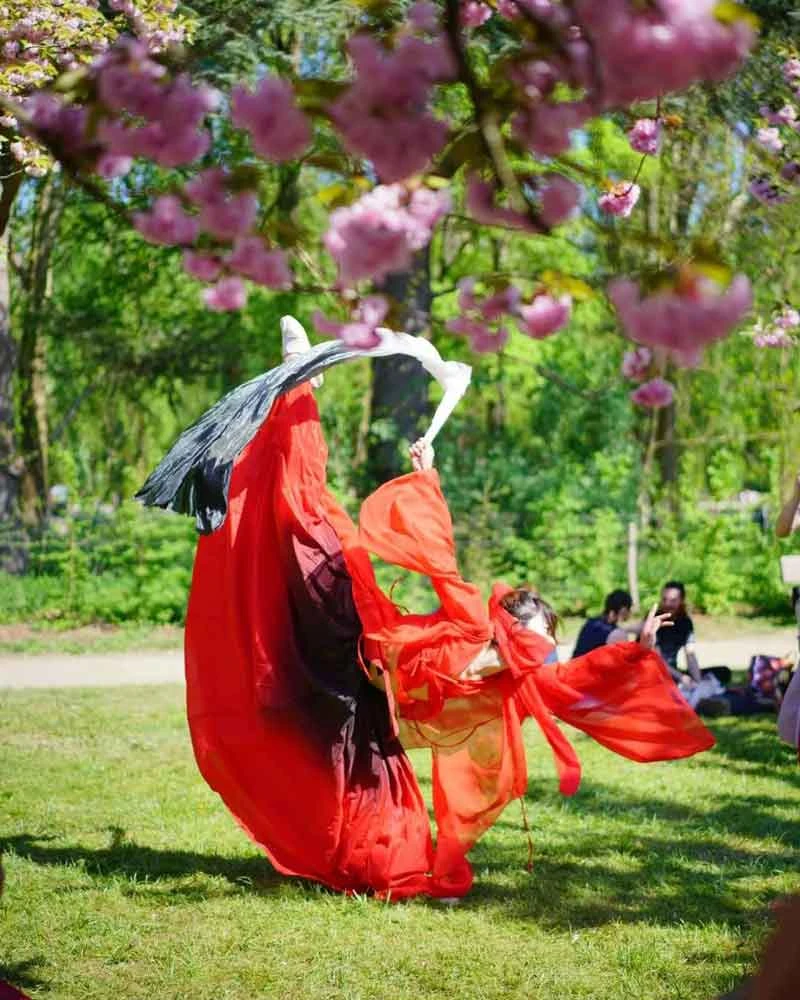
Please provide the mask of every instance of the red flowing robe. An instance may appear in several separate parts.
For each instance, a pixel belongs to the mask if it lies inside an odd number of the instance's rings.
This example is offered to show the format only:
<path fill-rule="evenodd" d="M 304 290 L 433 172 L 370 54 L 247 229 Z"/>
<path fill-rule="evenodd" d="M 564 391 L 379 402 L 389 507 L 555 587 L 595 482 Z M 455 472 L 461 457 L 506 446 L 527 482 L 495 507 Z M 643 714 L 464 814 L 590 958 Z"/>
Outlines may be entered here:
<path fill-rule="evenodd" d="M 303 386 L 281 398 L 234 466 L 225 525 L 199 541 L 186 625 L 187 708 L 194 750 L 202 774 L 281 873 L 317 880 L 337 890 L 405 897 L 420 894 L 455 896 L 466 894 L 473 880 L 466 854 L 511 799 L 525 794 L 528 779 L 520 723 L 531 714 L 552 746 L 564 793 L 576 791 L 580 775 L 579 761 L 553 716 L 580 728 L 617 753 L 642 762 L 684 757 L 713 746 L 713 738 L 678 693 L 659 657 L 633 642 L 605 647 L 565 664 L 543 664 L 552 644 L 533 633 L 519 634 L 494 600 L 492 618 L 477 588 L 458 574 L 450 517 L 435 471 L 413 473 L 387 483 L 365 501 L 355 526 L 326 488 L 326 450 L 312 393 Z M 433 615 L 403 615 L 376 584 L 369 553 L 430 578 L 442 605 Z M 510 669 L 481 681 L 462 682 L 457 677 L 495 633 Z M 431 748 L 437 842 L 434 850 L 426 805 L 405 748 Z M 382 664 L 391 680 L 388 696 L 367 682 L 364 659 Z"/>

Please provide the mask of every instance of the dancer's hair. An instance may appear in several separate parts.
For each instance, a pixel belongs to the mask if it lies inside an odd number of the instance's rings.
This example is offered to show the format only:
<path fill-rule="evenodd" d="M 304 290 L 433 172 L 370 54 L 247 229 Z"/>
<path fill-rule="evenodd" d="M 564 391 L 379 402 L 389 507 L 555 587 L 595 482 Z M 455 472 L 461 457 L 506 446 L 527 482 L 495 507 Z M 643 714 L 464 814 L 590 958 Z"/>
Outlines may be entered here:
<path fill-rule="evenodd" d="M 622 610 L 626 608 L 630 610 L 632 608 L 633 600 L 630 593 L 622 589 L 618 589 L 606 595 L 604 609 L 604 613 L 614 612 L 618 613 Z"/>
<path fill-rule="evenodd" d="M 510 614 L 525 625 L 541 611 L 544 617 L 548 633 L 555 639 L 559 620 L 558 616 L 550 604 L 541 598 L 533 587 L 524 586 L 515 589 L 506 594 L 500 601 L 501 606 Z"/>
<path fill-rule="evenodd" d="M 671 580 L 664 584 L 663 590 L 674 589 L 679 591 L 683 600 L 685 600 L 686 593 L 685 586 L 682 582 L 675 580 Z"/>

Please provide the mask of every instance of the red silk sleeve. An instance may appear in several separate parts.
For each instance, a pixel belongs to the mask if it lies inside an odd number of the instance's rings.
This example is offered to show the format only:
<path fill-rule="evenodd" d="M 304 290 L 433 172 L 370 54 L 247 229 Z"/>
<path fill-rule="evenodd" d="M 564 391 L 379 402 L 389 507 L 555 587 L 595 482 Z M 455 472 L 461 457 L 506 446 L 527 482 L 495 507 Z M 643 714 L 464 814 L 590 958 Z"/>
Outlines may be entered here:
<path fill-rule="evenodd" d="M 432 469 L 396 478 L 381 487 L 365 500 L 362 506 L 359 521 L 360 540 L 367 550 L 388 563 L 429 577 L 437 593 L 447 621 L 479 641 L 485 642 L 491 635 L 486 605 L 478 587 L 462 579 L 457 566 L 452 522 L 447 504 L 441 490 L 438 473 Z M 422 616 L 409 616 L 418 619 Z"/>
<path fill-rule="evenodd" d="M 600 647 L 585 655 L 561 664 L 545 664 L 536 672 L 534 680 L 544 704 L 557 718 L 583 731 L 609 749 L 634 761 L 649 762 L 682 758 L 712 748 L 715 738 L 681 695 L 658 654 L 633 641 Z"/>

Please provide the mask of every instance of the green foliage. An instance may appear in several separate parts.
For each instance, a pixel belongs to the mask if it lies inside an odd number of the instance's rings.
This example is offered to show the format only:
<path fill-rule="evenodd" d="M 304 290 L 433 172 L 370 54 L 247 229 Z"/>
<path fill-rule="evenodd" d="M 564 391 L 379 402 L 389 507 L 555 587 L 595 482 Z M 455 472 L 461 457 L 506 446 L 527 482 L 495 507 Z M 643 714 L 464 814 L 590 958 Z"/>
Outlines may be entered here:
<path fill-rule="evenodd" d="M 43 534 L 28 542 L 29 570 L 23 577 L 4 574 L 0 580 L 0 621 L 49 621 L 65 625 L 96 621 L 109 623 L 144 622 L 163 624 L 183 622 L 195 546 L 194 526 L 190 520 L 158 511 L 146 511 L 129 502 L 115 511 L 98 512 L 95 516 L 79 513 L 53 520 Z"/>

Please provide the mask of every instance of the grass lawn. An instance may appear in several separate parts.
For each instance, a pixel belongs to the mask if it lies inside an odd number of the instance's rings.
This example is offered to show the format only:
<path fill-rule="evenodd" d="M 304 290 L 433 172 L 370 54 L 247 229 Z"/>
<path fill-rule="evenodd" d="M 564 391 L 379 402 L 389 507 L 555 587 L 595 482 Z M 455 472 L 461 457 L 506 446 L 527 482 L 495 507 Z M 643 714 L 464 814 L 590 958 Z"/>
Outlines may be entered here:
<path fill-rule="evenodd" d="M 144 650 L 178 649 L 182 646 L 183 630 L 182 626 L 135 623 L 120 625 L 100 624 L 66 627 L 62 624 L 26 623 L 0 623 L 0 656 L 18 654 L 37 655 L 54 654 L 111 653 Z M 782 619 L 750 616 L 709 616 L 694 614 L 693 618 L 699 638 L 706 640 L 728 640 L 733 636 L 765 636 L 776 633 L 789 635 L 787 649 L 794 645 L 795 624 L 791 614 Z M 568 616 L 562 620 L 560 627 L 560 641 L 571 648 L 586 618 Z"/>
<path fill-rule="evenodd" d="M 0 974 L 36 997 L 64 1000 L 253 1000 L 261 997 L 300 1000 L 708 1000 L 732 986 L 752 965 L 768 925 L 767 905 L 774 897 L 800 887 L 800 777 L 792 753 L 775 739 L 774 720 L 724 719 L 715 724 L 720 743 L 714 751 L 691 761 L 645 767 L 625 762 L 576 735 L 585 773 L 583 788 L 572 801 L 559 798 L 548 752 L 534 729 L 529 732 L 530 783 L 528 804 L 536 845 L 534 874 L 525 872 L 526 844 L 515 802 L 473 852 L 477 877 L 474 892 L 458 907 L 421 901 L 395 905 L 342 897 L 276 876 L 195 772 L 178 687 L 0 692 L 0 837 L 5 853 L 8 887 L 0 905 Z M 424 757 L 418 757 L 420 774 L 427 780 Z"/>
<path fill-rule="evenodd" d="M 183 641 L 183 628 L 179 626 L 133 623 L 121 626 L 111 625 L 91 625 L 67 628 L 37 624 L 18 623 L 14 624 L 0 624 L 0 655 L 24 654 L 37 655 L 54 654 L 113 653 L 140 650 L 168 650 L 181 648 Z"/>

